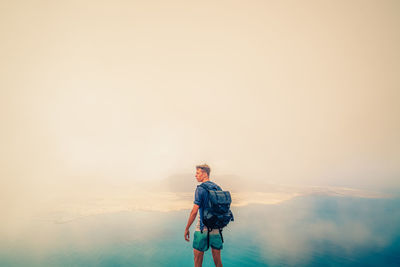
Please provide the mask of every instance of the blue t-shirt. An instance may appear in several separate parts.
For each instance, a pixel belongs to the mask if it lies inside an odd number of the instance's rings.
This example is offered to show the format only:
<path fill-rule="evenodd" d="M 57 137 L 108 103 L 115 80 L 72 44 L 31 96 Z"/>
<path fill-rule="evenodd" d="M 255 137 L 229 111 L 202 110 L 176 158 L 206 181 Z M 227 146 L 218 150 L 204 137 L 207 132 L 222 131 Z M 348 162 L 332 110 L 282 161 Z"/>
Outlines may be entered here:
<path fill-rule="evenodd" d="M 200 229 L 202 232 L 204 227 L 203 220 L 204 208 L 208 200 L 208 191 L 203 188 L 204 187 L 198 186 L 197 187 L 195 192 L 195 196 L 194 203 L 195 204 L 199 205 L 200 221 Z M 217 190 L 222 190 L 218 185 L 210 181 L 203 182 L 211 189 L 215 188 Z"/>

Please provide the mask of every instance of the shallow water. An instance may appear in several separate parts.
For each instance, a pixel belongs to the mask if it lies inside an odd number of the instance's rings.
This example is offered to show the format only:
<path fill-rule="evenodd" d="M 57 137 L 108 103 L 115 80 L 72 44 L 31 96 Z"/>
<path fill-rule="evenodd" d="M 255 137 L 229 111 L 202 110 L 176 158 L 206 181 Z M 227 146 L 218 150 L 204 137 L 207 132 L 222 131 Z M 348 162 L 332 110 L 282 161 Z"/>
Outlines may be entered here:
<path fill-rule="evenodd" d="M 251 205 L 233 209 L 235 220 L 224 231 L 225 244 L 222 253 L 224 266 L 400 266 L 400 199 L 371 199 L 343 197 L 308 196 L 296 198 L 276 205 Z M 134 211 L 105 214 L 87 217 L 60 224 L 38 218 L 30 223 L 28 230 L 17 238 L 2 240 L 0 247 L 0 266 L 193 266 L 191 243 L 184 242 L 183 234 L 189 211 L 161 212 Z M 211 252 L 206 252 L 203 266 L 213 266 Z M 193 238 L 193 225 L 190 237 Z"/>

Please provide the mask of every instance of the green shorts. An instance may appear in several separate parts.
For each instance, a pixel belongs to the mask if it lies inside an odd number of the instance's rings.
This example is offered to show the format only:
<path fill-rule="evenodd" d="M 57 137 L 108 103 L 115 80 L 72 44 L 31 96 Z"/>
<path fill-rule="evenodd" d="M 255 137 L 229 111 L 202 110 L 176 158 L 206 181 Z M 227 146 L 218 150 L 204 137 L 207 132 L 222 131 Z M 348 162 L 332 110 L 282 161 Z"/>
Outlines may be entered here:
<path fill-rule="evenodd" d="M 207 231 L 203 231 L 203 234 L 199 231 L 195 231 L 194 234 L 193 244 L 193 248 L 203 252 L 208 250 L 207 243 Z M 212 233 L 214 234 L 210 234 L 210 241 L 209 245 L 214 249 L 221 250 L 223 247 L 223 245 L 221 237 L 219 233 Z"/>

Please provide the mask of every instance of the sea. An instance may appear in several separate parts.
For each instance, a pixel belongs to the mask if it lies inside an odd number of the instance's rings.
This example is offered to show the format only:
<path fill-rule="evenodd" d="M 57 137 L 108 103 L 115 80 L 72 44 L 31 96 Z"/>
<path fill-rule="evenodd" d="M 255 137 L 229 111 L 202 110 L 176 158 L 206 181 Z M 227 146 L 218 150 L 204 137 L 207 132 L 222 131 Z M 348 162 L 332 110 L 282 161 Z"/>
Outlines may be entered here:
<path fill-rule="evenodd" d="M 400 266 L 400 198 L 367 198 L 317 195 L 300 196 L 278 204 L 253 204 L 232 208 L 235 218 L 223 231 L 224 245 L 222 255 L 223 266 Z M 128 266 L 193 266 L 193 253 L 192 244 L 194 224 L 191 229 L 191 242 L 184 241 L 184 231 L 190 210 L 160 212 L 136 210 L 93 215 L 62 222 L 56 222 L 39 218 L 30 221 L 25 231 L 16 238 L 7 238 L 0 241 L 0 267 L 25 266 L 101 266 L 105 267 Z M 203 266 L 214 266 L 210 250 L 204 254 Z"/>

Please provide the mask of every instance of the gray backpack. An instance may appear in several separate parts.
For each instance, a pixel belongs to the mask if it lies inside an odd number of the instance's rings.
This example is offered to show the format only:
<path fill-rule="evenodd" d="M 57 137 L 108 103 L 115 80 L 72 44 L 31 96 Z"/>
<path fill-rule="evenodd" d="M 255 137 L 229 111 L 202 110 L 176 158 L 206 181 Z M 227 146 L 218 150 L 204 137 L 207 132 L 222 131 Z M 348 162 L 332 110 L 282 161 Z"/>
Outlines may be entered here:
<path fill-rule="evenodd" d="M 205 207 L 204 206 L 203 223 L 207 227 L 208 233 L 207 242 L 209 247 L 209 234 L 212 229 L 219 229 L 221 237 L 223 243 L 222 229 L 229 224 L 230 221 L 234 221 L 233 214 L 230 209 L 231 201 L 232 203 L 230 192 L 228 191 L 217 190 L 214 186 L 209 186 L 203 182 L 200 186 L 205 189 L 208 193 L 208 198 Z"/>

